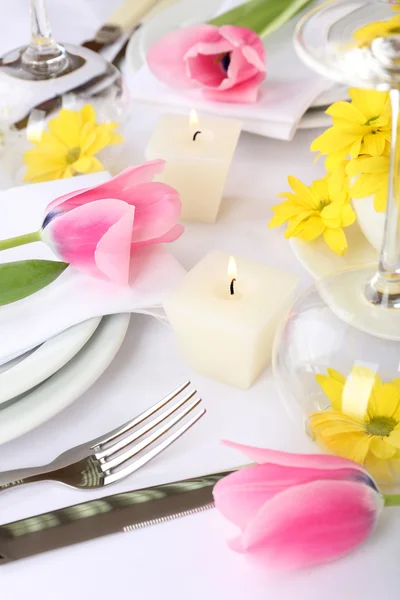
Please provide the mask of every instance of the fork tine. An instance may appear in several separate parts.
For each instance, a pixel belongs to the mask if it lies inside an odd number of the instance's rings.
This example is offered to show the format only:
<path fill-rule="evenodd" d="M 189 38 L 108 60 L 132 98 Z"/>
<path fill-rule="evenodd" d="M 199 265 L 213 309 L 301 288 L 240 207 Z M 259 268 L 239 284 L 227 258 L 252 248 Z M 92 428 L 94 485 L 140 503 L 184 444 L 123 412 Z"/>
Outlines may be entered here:
<path fill-rule="evenodd" d="M 140 458 L 135 461 L 131 464 L 113 474 L 107 476 L 107 484 L 113 483 L 129 475 L 137 470 L 154 458 L 165 449 L 185 433 L 189 429 L 201 418 L 206 414 L 206 409 L 203 409 L 195 415 L 187 422 L 179 428 L 179 429 L 157 445 Z"/>
<path fill-rule="evenodd" d="M 169 402 L 181 393 L 185 389 L 192 383 L 188 380 L 181 385 L 164 398 L 154 405 L 133 419 L 127 422 L 123 425 L 111 431 L 103 438 L 98 438 L 91 448 L 94 448 L 109 443 L 117 437 L 128 431 L 141 423 L 156 412 L 165 406 Z"/>
<path fill-rule="evenodd" d="M 102 472 L 110 471 L 138 454 L 150 445 L 178 423 L 181 420 L 191 412 L 201 401 L 201 399 L 197 399 L 189 405 L 185 410 L 179 413 L 174 418 L 169 420 L 166 424 L 159 428 L 151 435 L 147 437 L 142 441 L 120 455 L 105 461 L 101 463 Z"/>
<path fill-rule="evenodd" d="M 104 450 L 95 452 L 96 457 L 99 459 L 106 458 L 116 453 L 140 438 L 148 432 L 164 421 L 181 407 L 194 397 L 198 390 L 194 390 L 183 398 L 183 399 L 176 402 L 168 410 L 163 412 L 157 417 L 153 419 L 147 424 L 135 431 L 131 434 L 121 439 L 120 441 L 116 442 Z"/>

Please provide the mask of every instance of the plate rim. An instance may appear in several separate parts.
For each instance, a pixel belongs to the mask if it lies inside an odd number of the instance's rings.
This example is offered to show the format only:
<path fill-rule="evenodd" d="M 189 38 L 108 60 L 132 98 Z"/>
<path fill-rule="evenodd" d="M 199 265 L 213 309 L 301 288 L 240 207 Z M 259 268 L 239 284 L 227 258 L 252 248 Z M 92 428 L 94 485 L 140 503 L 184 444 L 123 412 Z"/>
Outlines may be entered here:
<path fill-rule="evenodd" d="M 0 374 L 0 405 L 34 388 L 53 375 L 73 358 L 84 346 L 90 339 L 101 322 L 102 316 L 92 318 L 71 327 L 39 345 L 35 351 L 30 353 L 23 359 L 9 369 Z"/>
<path fill-rule="evenodd" d="M 131 316 L 130 312 L 105 316 L 90 340 L 77 355 L 51 377 L 11 405 L 0 410 L 0 445 L 10 441 L 34 429 L 52 418 L 71 404 L 89 389 L 108 367 L 116 355 L 126 335 Z"/>

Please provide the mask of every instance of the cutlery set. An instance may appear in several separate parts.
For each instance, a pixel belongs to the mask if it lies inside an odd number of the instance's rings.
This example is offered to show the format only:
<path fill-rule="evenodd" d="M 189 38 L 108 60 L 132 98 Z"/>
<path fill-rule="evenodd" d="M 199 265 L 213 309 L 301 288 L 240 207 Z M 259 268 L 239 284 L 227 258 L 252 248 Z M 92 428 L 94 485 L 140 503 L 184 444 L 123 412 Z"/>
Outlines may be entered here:
<path fill-rule="evenodd" d="M 120 531 L 127 531 L 179 517 L 212 507 L 212 488 L 217 481 L 229 472 L 227 472 L 110 496 L 91 501 L 0 526 L 0 565 L 24 557 Z M 205 415 L 206 409 L 201 407 L 201 400 L 197 395 L 197 390 L 189 389 L 190 381 L 186 381 L 164 398 L 138 416 L 104 435 L 65 452 L 48 465 L 42 467 L 12 470 L 0 474 L 0 491 L 8 493 L 15 486 L 47 480 L 58 482 L 77 489 L 94 490 L 120 481 L 133 473 L 157 456 L 177 440 Z"/>
<path fill-rule="evenodd" d="M 124 532 L 173 519 L 213 507 L 212 489 L 216 482 L 230 472 L 227 471 L 93 500 L 12 523 L 0 525 L 0 565 L 25 557 L 116 532 Z M 120 481 L 141 468 L 175 442 L 206 414 L 196 390 L 190 387 L 190 381 L 186 381 L 160 401 L 126 423 L 95 439 L 68 450 L 47 465 L 14 470 L 0 473 L 0 492 L 10 493 L 13 488 L 29 483 L 44 481 L 58 482 L 80 490 L 94 490 Z M 124 57 L 130 36 L 161 10 L 173 4 L 177 0 L 143 0 L 139 3 L 126 0 L 117 12 L 98 30 L 93 38 L 84 42 L 82 46 L 96 53 L 107 52 L 110 63 L 105 62 L 106 70 L 70 89 L 67 93 L 79 94 L 89 99 L 103 93 L 109 86 L 122 85 L 122 78 L 118 67 Z M 62 95 L 55 95 L 36 106 L 13 126 L 20 131 L 28 126 L 30 115 L 39 110 L 45 118 L 62 107 Z M 3 371 L 25 358 L 25 355 L 3 366 Z"/>

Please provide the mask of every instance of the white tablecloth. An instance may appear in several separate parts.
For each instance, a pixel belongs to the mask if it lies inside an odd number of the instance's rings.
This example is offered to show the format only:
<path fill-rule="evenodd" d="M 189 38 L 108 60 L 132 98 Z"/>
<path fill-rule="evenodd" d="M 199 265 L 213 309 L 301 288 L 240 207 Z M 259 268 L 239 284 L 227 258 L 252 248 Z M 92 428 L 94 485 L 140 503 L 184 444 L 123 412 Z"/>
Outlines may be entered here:
<path fill-rule="evenodd" d="M 344 560 L 322 568 L 298 573 L 279 575 L 255 569 L 243 557 L 228 550 L 224 540 L 233 530 L 215 510 L 128 534 L 119 534 L 0 567 L 0 596 L 6 600 L 23 600 L 30 598 L 69 600 L 136 598 L 142 600 L 321 600 L 367 600 L 379 598 L 399 600 L 398 582 L 400 542 L 400 510 L 387 509 L 374 536 L 363 546 Z M 34 484 L 0 494 L 1 523 L 113 493 L 219 470 L 242 463 L 244 458 L 219 444 L 221 438 L 290 451 L 313 451 L 313 446 L 285 413 L 273 384 L 270 370 L 247 392 L 238 391 L 193 374 L 180 356 L 171 330 L 156 321 L 134 314 L 125 342 L 116 359 L 90 391 L 54 419 L 32 432 L 0 447 L 0 470 L 48 462 L 66 448 L 92 438 L 132 417 L 189 376 L 201 393 L 208 411 L 206 418 L 159 458 L 125 482 L 98 492 L 83 493 L 50 483 Z M 174 245 L 174 252 L 188 269 L 210 250 L 219 249 L 285 268 L 299 274 L 305 286 L 310 280 L 296 261 L 281 233 L 267 228 L 271 205 L 276 202 L 276 194 L 286 188 L 286 177 L 290 172 L 306 181 L 319 174 L 323 165 L 313 166 L 313 157 L 306 151 L 315 132 L 300 132 L 291 144 L 248 135 L 242 135 L 234 160 L 217 226 L 189 225 L 181 240 Z M 76 41 L 89 37 L 117 3 L 108 0 L 49 0 L 56 35 L 61 39 Z M 0 52 L 24 42 L 27 31 L 26 0 L 15 0 L 2 6 L 2 32 Z M 151 110 L 135 109 L 131 122 L 130 161 L 135 164 L 144 160 L 144 150 L 157 118 Z"/>

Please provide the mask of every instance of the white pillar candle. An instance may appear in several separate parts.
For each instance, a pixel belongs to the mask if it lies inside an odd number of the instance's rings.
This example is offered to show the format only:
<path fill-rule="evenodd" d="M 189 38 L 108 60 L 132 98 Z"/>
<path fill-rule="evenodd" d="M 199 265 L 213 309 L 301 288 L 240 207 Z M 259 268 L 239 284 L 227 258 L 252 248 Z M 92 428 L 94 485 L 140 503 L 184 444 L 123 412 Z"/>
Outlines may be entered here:
<path fill-rule="evenodd" d="M 248 260 L 237 259 L 237 271 L 228 254 L 213 252 L 207 256 L 190 271 L 182 282 L 165 301 L 165 309 L 187 362 L 198 373 L 242 389 L 248 389 L 270 362 L 275 328 L 289 308 L 295 290 L 299 281 L 295 275 Z"/>
<path fill-rule="evenodd" d="M 198 122 L 196 113 L 192 110 L 191 117 L 179 115 L 164 115 L 157 124 L 146 150 L 147 160 L 160 159 L 167 160 L 163 173 L 158 176 L 158 180 L 168 184 L 178 190 L 182 203 L 182 220 L 212 223 L 216 220 L 228 172 L 241 130 L 241 122 L 234 120 L 204 117 Z"/>

